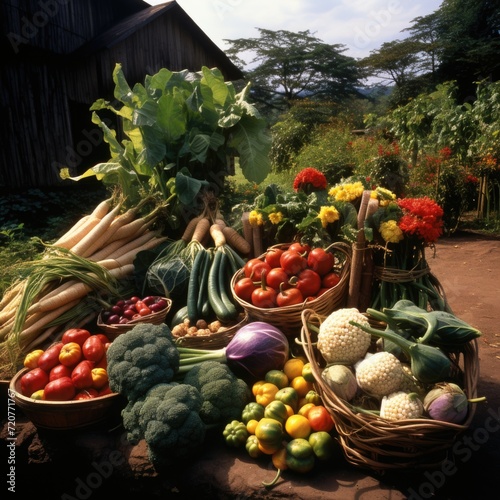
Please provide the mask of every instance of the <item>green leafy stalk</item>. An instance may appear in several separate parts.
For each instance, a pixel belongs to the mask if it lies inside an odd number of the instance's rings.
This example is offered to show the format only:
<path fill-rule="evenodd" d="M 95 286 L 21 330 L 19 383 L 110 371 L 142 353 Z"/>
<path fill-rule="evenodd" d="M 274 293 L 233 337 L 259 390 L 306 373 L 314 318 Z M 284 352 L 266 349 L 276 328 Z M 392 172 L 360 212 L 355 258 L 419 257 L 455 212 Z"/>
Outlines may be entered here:
<path fill-rule="evenodd" d="M 427 384 L 442 381 L 450 376 L 451 366 L 451 361 L 446 354 L 436 347 L 418 343 L 405 338 L 389 329 L 384 330 L 380 330 L 351 321 L 350 323 L 369 333 L 374 336 L 388 340 L 400 347 L 410 360 L 411 370 L 416 379 L 423 383 Z"/>

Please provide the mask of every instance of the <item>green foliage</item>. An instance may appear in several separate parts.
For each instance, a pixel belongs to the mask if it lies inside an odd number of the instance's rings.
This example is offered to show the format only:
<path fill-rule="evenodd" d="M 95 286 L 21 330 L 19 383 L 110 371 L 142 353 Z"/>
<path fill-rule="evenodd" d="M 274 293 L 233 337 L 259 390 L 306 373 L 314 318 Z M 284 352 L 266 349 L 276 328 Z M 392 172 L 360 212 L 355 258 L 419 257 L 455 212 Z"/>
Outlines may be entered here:
<path fill-rule="evenodd" d="M 378 155 L 372 161 L 370 165 L 370 170 L 371 174 L 370 179 L 372 183 L 379 186 L 390 190 L 399 197 L 405 195 L 405 189 L 409 179 L 409 172 L 408 163 L 401 155 L 397 143 L 394 143 L 385 149 L 382 145 L 379 145 Z"/>
<path fill-rule="evenodd" d="M 231 82 L 225 82 L 220 70 L 203 67 L 200 72 L 194 73 L 186 71 L 174 72 L 164 69 L 153 75 L 146 76 L 144 85 L 137 83 L 131 88 L 126 81 L 120 64 L 116 64 L 113 74 L 115 101 L 120 107 L 101 99 L 95 102 L 91 108 L 93 112 L 92 121 L 102 129 L 105 141 L 109 144 L 111 157 L 109 162 L 96 165 L 73 181 L 94 175 L 106 185 L 119 185 L 129 205 L 134 205 L 147 194 L 156 193 L 164 200 L 172 202 L 177 198 L 182 204 L 188 206 L 194 202 L 202 187 L 212 185 L 219 191 L 228 172 L 228 157 L 237 156 L 244 176 L 251 182 L 262 182 L 269 170 L 269 158 L 270 138 L 267 132 L 267 124 L 255 107 L 248 101 L 250 83 L 238 94 Z M 116 132 L 109 128 L 99 115 L 98 111 L 111 111 L 121 119 L 121 127 L 126 138 L 119 143 Z"/>
<path fill-rule="evenodd" d="M 356 160 L 353 154 L 353 136 L 348 128 L 329 127 L 325 126 L 318 129 L 309 143 L 305 145 L 296 157 L 296 163 L 299 168 L 314 167 L 324 173 L 330 184 L 335 184 L 352 175 L 356 166 Z"/>

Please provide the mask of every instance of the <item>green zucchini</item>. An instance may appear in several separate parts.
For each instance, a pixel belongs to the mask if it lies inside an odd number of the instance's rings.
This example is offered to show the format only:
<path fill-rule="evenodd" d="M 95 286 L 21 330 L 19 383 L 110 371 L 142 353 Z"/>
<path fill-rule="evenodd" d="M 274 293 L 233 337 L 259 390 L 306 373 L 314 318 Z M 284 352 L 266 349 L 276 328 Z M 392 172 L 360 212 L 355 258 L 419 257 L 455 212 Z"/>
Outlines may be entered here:
<path fill-rule="evenodd" d="M 188 283 L 187 300 L 188 317 L 192 325 L 196 324 L 197 320 L 200 319 L 198 315 L 197 303 L 200 290 L 200 273 L 208 255 L 207 251 L 203 249 L 200 249 L 195 256 Z"/>
<path fill-rule="evenodd" d="M 237 317 L 238 313 L 237 309 L 228 292 L 229 289 L 231 276 L 230 271 L 230 257 L 226 253 L 222 252 L 219 274 L 219 294 L 226 312 L 224 317 L 219 319 L 229 321 L 234 319 Z"/>

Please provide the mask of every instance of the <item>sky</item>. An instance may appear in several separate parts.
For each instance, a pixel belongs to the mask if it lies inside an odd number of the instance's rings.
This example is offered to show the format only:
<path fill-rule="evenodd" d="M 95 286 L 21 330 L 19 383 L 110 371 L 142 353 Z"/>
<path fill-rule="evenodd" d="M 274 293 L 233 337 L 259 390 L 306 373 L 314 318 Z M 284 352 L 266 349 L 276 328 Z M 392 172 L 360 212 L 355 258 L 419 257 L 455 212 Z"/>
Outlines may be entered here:
<path fill-rule="evenodd" d="M 308 30 L 324 43 L 344 45 L 345 50 L 343 54 L 357 59 L 368 56 L 372 50 L 377 50 L 383 43 L 404 38 L 408 33 L 400 32 L 410 26 L 413 19 L 433 13 L 440 7 L 442 0 L 178 0 L 176 1 L 201 29 L 224 51 L 229 47 L 224 39 L 259 38 L 258 28 L 275 31 L 280 30 L 295 32 Z M 146 0 L 153 5 L 165 3 L 165 0 Z"/>

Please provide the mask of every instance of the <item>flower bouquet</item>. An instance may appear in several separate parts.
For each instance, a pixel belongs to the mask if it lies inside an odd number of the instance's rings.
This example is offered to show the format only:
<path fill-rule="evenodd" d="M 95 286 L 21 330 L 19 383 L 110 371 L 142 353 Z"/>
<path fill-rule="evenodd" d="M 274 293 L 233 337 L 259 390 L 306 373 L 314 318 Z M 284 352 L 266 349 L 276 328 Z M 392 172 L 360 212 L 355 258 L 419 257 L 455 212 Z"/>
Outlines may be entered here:
<path fill-rule="evenodd" d="M 342 197 L 336 196 L 336 192 L 329 190 L 327 180 L 323 173 L 313 168 L 309 167 L 299 172 L 293 181 L 293 191 L 280 188 L 275 184 L 268 185 L 263 194 L 256 197 L 253 205 L 249 207 L 248 221 L 252 229 L 260 231 L 264 249 L 274 244 L 285 243 L 297 240 L 315 246 L 324 246 L 337 241 L 352 242 L 357 230 L 357 213 L 356 208 L 346 196 Z"/>
<path fill-rule="evenodd" d="M 366 239 L 372 247 L 374 263 L 371 308 L 380 310 L 393 307 L 396 302 L 403 299 L 409 300 L 423 309 L 450 310 L 438 281 L 431 273 L 425 255 L 425 250 L 432 247 L 443 232 L 443 210 L 436 202 L 428 197 L 421 198 L 402 198 L 384 203 L 372 214 L 365 219 L 364 234 Z"/>

